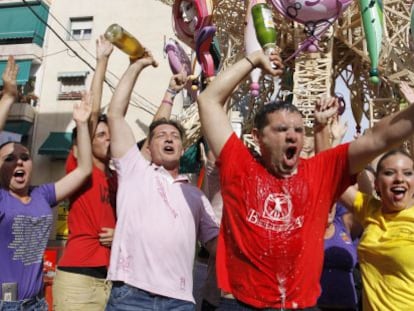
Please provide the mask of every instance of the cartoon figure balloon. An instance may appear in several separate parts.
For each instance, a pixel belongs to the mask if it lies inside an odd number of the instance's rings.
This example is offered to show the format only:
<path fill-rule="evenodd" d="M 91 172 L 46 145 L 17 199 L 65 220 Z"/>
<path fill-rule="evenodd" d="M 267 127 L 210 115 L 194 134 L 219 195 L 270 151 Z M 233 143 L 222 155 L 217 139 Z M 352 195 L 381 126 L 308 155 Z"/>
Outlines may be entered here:
<path fill-rule="evenodd" d="M 196 39 L 197 32 L 201 30 L 204 27 L 211 25 L 213 3 L 212 0 L 176 0 L 173 5 L 173 27 L 178 38 L 194 50 L 196 46 Z"/>
<path fill-rule="evenodd" d="M 351 4 L 352 0 L 272 0 L 271 2 L 278 11 L 285 17 L 304 25 L 307 35 L 307 39 L 301 44 L 300 48 L 296 51 L 292 57 L 296 56 L 300 52 L 304 50 L 311 52 L 316 52 L 318 49 L 318 42 L 323 34 L 328 30 L 329 26 L 333 24 L 343 11 Z"/>

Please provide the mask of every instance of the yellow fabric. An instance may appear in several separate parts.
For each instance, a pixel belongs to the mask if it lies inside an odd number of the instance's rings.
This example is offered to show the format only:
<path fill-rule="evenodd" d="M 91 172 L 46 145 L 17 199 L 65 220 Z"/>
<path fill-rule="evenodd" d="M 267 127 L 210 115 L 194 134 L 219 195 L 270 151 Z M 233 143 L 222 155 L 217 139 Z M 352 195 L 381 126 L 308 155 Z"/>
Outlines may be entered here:
<path fill-rule="evenodd" d="M 397 213 L 383 214 L 381 210 L 381 201 L 358 192 L 354 203 L 355 215 L 364 227 L 364 232 L 359 243 L 358 252 L 364 289 L 363 300 L 363 311 L 378 310 L 414 310 L 414 206 Z"/>

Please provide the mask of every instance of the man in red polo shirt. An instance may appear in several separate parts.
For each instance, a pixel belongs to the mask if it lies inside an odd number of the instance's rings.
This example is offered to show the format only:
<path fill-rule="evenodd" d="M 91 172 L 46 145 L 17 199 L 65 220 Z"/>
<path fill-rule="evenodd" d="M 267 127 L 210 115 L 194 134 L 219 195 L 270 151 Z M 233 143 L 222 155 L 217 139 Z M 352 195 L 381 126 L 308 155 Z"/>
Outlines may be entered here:
<path fill-rule="evenodd" d="M 221 73 L 198 98 L 198 104 L 202 128 L 210 148 L 218 159 L 224 208 L 217 250 L 217 273 L 219 285 L 224 294 L 218 310 L 233 310 L 238 307 L 244 307 L 246 311 L 256 308 L 299 309 L 313 310 L 320 293 L 319 281 L 323 262 L 323 238 L 329 209 L 339 196 L 353 180 L 352 176 L 359 172 L 375 157 L 400 143 L 414 133 L 414 106 L 379 121 L 371 132 L 350 143 L 325 151 L 310 159 L 299 158 L 304 139 L 304 123 L 299 110 L 289 102 L 275 102 L 267 104 L 256 115 L 252 132 L 262 154 L 257 160 L 252 156 L 233 131 L 223 106 L 235 88 L 254 67 L 261 67 L 267 74 L 278 76 L 282 74 L 282 62 L 277 52 L 267 56 L 261 51 L 256 51 Z M 332 98 L 330 105 L 338 105 Z"/>

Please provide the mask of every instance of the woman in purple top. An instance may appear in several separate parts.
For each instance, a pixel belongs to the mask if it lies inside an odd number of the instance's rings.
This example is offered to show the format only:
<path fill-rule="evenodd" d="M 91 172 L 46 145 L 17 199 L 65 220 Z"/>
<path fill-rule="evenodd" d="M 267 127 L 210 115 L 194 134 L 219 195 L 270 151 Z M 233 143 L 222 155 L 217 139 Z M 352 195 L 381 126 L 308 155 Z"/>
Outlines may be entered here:
<path fill-rule="evenodd" d="M 73 116 L 78 129 L 78 141 L 83 145 L 79 149 L 78 167 L 58 181 L 36 187 L 30 186 L 32 171 L 32 160 L 28 148 L 17 142 L 6 142 L 0 146 L 0 286 L 0 310 L 47 310 L 47 304 L 42 296 L 43 278 L 43 255 L 48 239 L 53 219 L 51 209 L 57 202 L 67 197 L 78 189 L 90 174 L 92 169 L 91 147 L 88 129 L 88 121 L 91 111 L 90 96 L 84 95 L 80 104 L 75 105 Z M 0 102 L 0 131 L 3 130 L 11 105 L 15 102 L 18 94 L 16 80 L 18 69 L 13 57 L 9 57 L 7 65 L 2 76 L 3 80 L 3 92 Z"/>
<path fill-rule="evenodd" d="M 343 216 L 348 211 L 338 204 L 334 205 L 328 217 L 328 223 L 325 234 L 324 252 L 324 263 L 321 278 L 321 283 L 322 293 L 318 300 L 318 306 L 322 311 L 335 310 L 357 310 L 357 296 L 353 274 L 353 271 L 357 263 L 357 251 L 350 234 L 350 230 L 344 225 Z"/>

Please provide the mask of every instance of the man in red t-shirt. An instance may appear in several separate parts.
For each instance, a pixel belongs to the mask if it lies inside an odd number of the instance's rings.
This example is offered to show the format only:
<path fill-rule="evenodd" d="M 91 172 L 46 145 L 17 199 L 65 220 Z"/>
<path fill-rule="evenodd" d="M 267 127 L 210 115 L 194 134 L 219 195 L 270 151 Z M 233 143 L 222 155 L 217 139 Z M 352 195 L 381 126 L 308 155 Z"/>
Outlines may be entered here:
<path fill-rule="evenodd" d="M 110 136 L 106 116 L 100 114 L 100 106 L 103 83 L 109 57 L 113 49 L 113 45 L 102 36 L 97 41 L 97 67 L 92 81 L 91 90 L 93 96 L 93 105 L 90 125 L 93 165 L 92 175 L 79 191 L 70 198 L 70 208 L 68 218 L 69 237 L 63 255 L 60 260 L 53 286 L 53 309 L 57 311 L 74 310 L 104 310 L 110 291 L 110 286 L 106 279 L 110 256 L 110 251 L 115 225 L 116 174 L 109 167 L 110 156 L 109 152 Z M 77 160 L 76 127 L 73 136 L 73 147 L 67 159 L 65 171 L 70 172 L 77 166 Z"/>
<path fill-rule="evenodd" d="M 259 67 L 268 74 L 279 77 L 283 71 L 282 61 L 275 51 L 268 57 L 261 51 L 256 51 L 221 73 L 198 98 L 198 104 L 202 128 L 210 148 L 218 159 L 224 208 L 217 249 L 217 273 L 219 286 L 224 293 L 218 310 L 233 310 L 239 307 L 249 310 L 254 308 L 313 309 L 320 293 L 319 281 L 323 262 L 323 239 L 329 208 L 352 181 L 352 177 L 367 165 L 370 161 L 381 153 L 399 144 L 414 132 L 414 106 L 379 121 L 371 132 L 350 143 L 325 151 L 310 159 L 299 159 L 304 140 L 304 123 L 299 110 L 289 102 L 275 102 L 264 105 L 255 118 L 252 133 L 260 149 L 260 157 L 254 158 L 234 133 L 223 106 L 233 90 L 253 68 Z M 329 108 L 338 106 L 336 100 L 330 99 Z"/>

